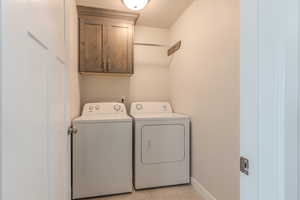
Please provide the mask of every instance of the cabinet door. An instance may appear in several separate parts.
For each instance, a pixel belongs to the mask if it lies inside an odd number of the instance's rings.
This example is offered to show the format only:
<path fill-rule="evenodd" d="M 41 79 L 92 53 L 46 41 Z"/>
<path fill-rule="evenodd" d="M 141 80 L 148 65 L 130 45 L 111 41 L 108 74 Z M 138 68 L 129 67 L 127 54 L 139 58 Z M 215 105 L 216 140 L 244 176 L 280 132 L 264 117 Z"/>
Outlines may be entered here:
<path fill-rule="evenodd" d="M 80 22 L 80 72 L 104 72 L 103 51 L 103 24 L 93 23 L 81 19 Z"/>
<path fill-rule="evenodd" d="M 107 72 L 114 73 L 133 73 L 133 25 L 127 24 L 123 24 L 125 25 L 110 25 L 106 27 L 107 29 L 106 34 L 106 47 L 107 51 L 105 52 L 106 54 L 106 67 Z"/>

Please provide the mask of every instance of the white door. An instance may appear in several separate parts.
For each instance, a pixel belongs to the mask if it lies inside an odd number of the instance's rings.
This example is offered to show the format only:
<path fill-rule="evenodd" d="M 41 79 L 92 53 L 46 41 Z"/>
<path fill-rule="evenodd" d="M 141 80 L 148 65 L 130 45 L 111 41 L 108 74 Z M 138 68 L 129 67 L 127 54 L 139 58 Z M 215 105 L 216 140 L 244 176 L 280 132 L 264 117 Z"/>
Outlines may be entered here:
<path fill-rule="evenodd" d="M 66 200 L 68 190 L 67 189 L 67 135 L 66 128 L 65 95 L 67 92 L 65 85 L 65 67 L 56 54 L 55 50 L 43 43 L 42 39 L 37 36 L 30 34 L 28 23 L 30 19 L 27 14 L 27 6 L 26 1 L 12 0 L 2 0 L 1 3 L 1 62 L 0 90 L 1 94 L 1 124 L 0 128 L 1 134 L 1 186 L 0 199 L 5 200 L 15 200 L 19 199 L 28 200 Z"/>
<path fill-rule="evenodd" d="M 245 157 L 249 159 L 249 175 L 241 174 L 241 200 L 297 200 L 297 132 L 298 64 L 298 10 L 299 6 L 297 0 L 241 0 L 241 85 L 241 156 Z"/>

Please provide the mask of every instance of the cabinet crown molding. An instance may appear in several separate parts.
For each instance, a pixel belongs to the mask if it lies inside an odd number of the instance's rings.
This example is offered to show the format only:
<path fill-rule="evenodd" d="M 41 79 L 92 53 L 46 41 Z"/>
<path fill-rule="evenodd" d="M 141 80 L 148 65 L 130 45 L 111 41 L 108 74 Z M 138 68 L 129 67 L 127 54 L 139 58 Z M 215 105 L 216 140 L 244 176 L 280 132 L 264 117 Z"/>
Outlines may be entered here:
<path fill-rule="evenodd" d="M 82 16 L 92 16 L 103 17 L 112 19 L 119 19 L 123 20 L 132 21 L 135 25 L 137 21 L 140 15 L 141 14 L 128 12 L 114 10 L 99 8 L 90 7 L 82 6 L 77 6 L 78 10 L 79 17 Z"/>

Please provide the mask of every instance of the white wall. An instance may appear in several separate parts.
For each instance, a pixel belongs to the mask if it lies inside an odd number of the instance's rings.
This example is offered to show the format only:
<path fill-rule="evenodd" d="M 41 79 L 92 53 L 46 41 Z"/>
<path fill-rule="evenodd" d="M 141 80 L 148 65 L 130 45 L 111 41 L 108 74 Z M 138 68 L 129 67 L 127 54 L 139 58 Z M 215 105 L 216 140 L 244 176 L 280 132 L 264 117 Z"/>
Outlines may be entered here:
<path fill-rule="evenodd" d="M 81 90 L 81 103 L 84 104 L 88 102 L 113 101 L 120 101 L 122 97 L 126 97 L 129 103 L 133 101 L 169 101 L 169 73 L 167 51 L 167 47 L 159 47 L 135 45 L 135 58 L 134 62 L 135 68 L 134 67 L 135 72 L 133 76 L 129 77 L 90 76 L 81 76 L 80 82 Z M 168 30 L 165 29 L 149 28 L 150 27 L 136 26 L 135 42 L 165 45 L 168 45 Z"/>
<path fill-rule="evenodd" d="M 170 31 L 171 43 L 173 44 L 182 39 L 183 45 L 181 50 L 174 54 L 170 66 L 170 87 L 171 93 L 170 98 L 176 111 L 190 115 L 192 120 L 192 176 L 210 192 L 216 199 L 223 200 L 239 200 L 239 143 L 239 0 L 195 0 L 192 4 L 183 14 L 172 27 Z"/>

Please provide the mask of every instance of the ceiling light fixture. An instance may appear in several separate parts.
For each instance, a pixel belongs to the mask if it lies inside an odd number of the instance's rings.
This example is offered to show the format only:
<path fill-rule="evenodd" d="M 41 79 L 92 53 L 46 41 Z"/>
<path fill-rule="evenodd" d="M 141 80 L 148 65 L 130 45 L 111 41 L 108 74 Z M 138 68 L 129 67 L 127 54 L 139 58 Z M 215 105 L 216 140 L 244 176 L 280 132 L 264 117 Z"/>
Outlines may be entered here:
<path fill-rule="evenodd" d="M 136 10 L 135 11 L 143 9 L 149 2 L 151 0 L 122 0 L 122 1 L 126 7 L 132 10 Z"/>

